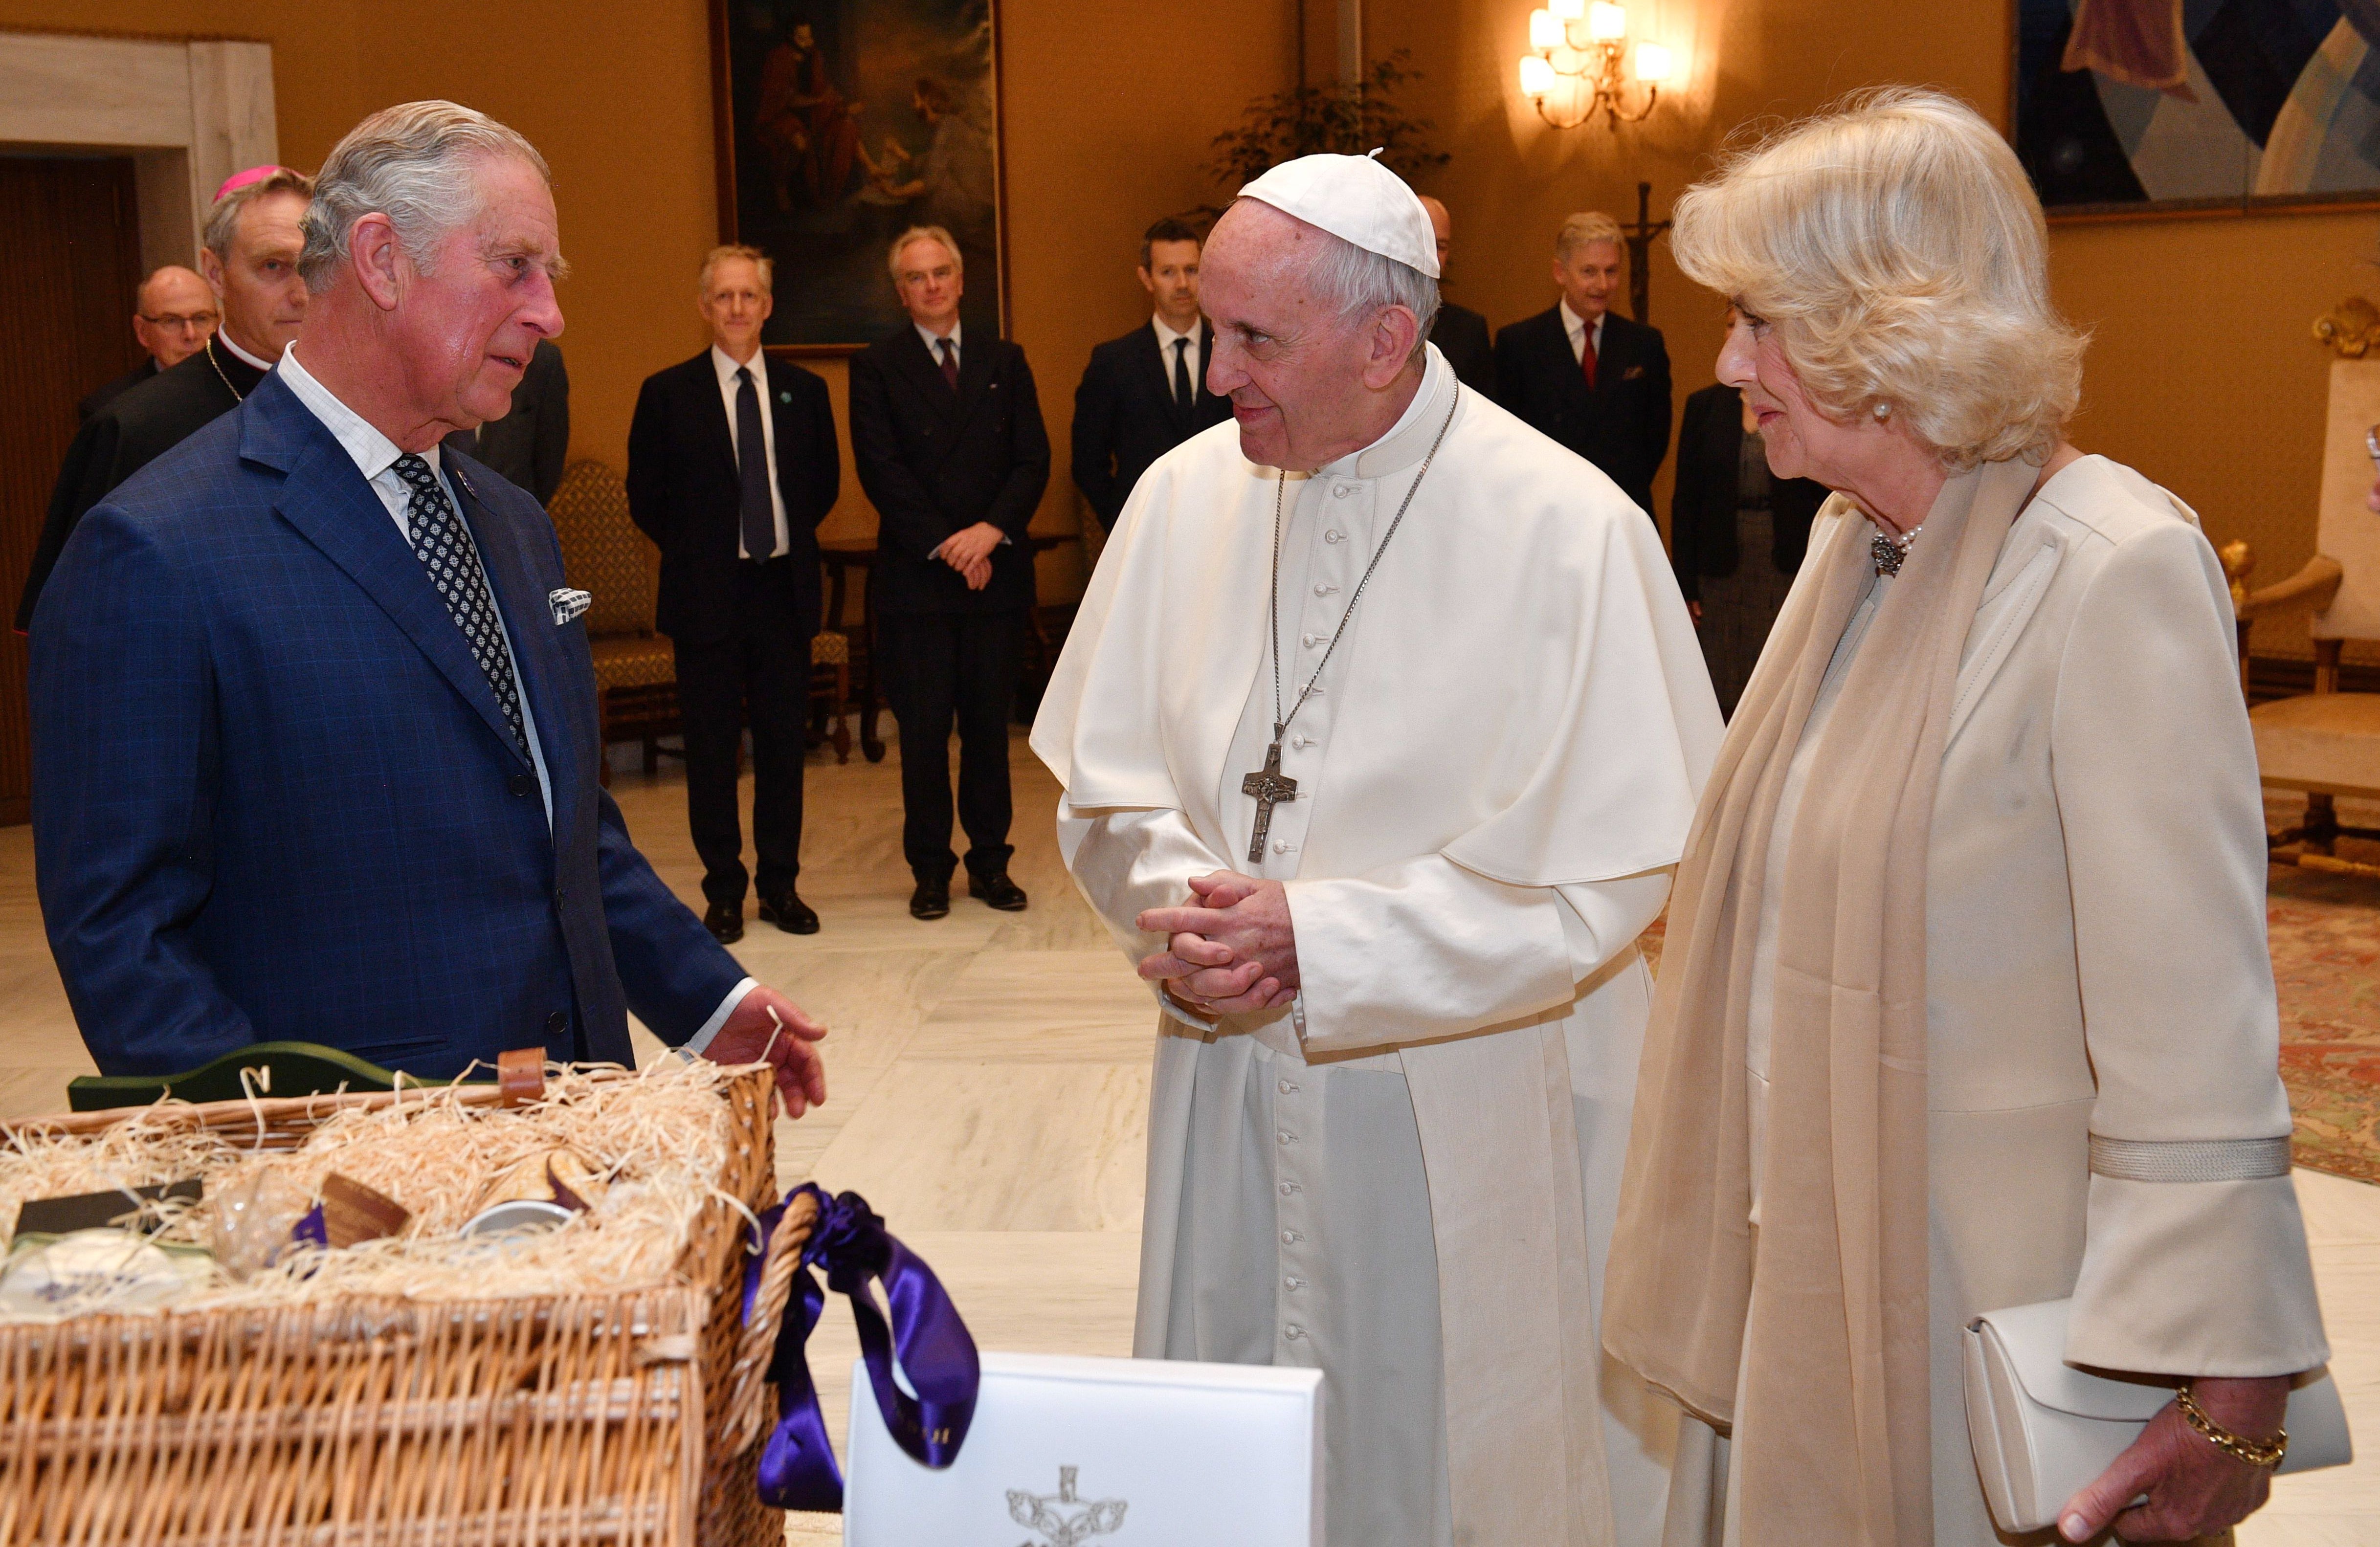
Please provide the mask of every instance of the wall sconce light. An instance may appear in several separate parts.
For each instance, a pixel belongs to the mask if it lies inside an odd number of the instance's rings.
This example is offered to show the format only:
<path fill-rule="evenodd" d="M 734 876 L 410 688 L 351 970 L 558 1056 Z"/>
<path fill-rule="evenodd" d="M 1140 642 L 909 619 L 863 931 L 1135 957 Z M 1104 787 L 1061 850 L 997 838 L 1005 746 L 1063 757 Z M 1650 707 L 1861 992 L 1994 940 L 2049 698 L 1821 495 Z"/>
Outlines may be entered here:
<path fill-rule="evenodd" d="M 1625 6 L 1607 0 L 1549 0 L 1548 6 L 1531 11 L 1529 21 L 1530 53 L 1518 61 L 1521 90 L 1546 122 L 1559 128 L 1580 127 L 1601 114 L 1614 133 L 1621 123 L 1640 123 L 1653 112 L 1661 84 L 1677 78 L 1680 63 L 1673 49 L 1658 42 L 1639 40 L 1631 54 L 1627 45 L 1628 19 Z M 1567 100 L 1560 106 L 1548 103 L 1558 93 Z"/>

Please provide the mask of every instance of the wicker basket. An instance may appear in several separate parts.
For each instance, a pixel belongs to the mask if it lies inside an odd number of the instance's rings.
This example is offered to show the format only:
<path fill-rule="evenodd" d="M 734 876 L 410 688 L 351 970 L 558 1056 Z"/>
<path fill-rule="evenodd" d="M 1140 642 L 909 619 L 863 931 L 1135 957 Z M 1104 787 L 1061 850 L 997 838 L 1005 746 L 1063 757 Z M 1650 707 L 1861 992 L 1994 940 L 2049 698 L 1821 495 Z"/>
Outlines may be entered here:
<path fill-rule="evenodd" d="M 683 1287 L 458 1302 L 356 1299 L 300 1307 L 87 1316 L 55 1323 L 0 1324 L 0 1544 L 124 1544 L 129 1547 L 364 1547 L 369 1544 L 606 1542 L 749 1547 L 783 1541 L 783 1513 L 760 1505 L 755 1486 L 766 1360 L 785 1299 L 772 1273 L 746 1327 L 742 1301 L 747 1227 L 735 1210 L 714 1199 L 701 1214 L 677 1266 Z M 92 1135 L 128 1118 L 215 1129 L 268 1148 L 293 1148 L 332 1112 L 420 1097 L 384 1094 L 241 1102 L 39 1119 L 17 1127 Z M 720 1189 L 759 1209 L 774 1201 L 767 1071 L 752 1070 L 723 1085 L 735 1134 Z M 807 1238 L 808 1214 L 789 1210 L 783 1246 Z M 460 1099 L 493 1105 L 504 1097 L 492 1086 Z"/>

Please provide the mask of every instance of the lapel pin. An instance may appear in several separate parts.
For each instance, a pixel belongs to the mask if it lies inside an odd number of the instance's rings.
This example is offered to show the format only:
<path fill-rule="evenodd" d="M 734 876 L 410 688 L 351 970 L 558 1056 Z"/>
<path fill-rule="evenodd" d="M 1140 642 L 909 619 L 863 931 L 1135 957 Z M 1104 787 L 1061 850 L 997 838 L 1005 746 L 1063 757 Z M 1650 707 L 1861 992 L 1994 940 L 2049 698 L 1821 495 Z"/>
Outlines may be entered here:
<path fill-rule="evenodd" d="M 592 595 L 584 589 L 556 588 L 549 593 L 549 603 L 555 627 L 565 626 L 591 608 Z"/>

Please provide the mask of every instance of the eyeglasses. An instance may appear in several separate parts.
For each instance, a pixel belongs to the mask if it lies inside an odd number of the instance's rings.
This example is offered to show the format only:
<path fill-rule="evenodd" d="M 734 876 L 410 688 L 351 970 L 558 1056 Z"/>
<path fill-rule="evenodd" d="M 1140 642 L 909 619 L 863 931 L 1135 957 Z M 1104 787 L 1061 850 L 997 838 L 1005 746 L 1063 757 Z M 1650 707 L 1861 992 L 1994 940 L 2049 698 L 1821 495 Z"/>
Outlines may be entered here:
<path fill-rule="evenodd" d="M 172 314 L 155 315 L 140 314 L 140 320 L 155 327 L 181 331 L 212 331 L 219 322 L 219 314 L 212 310 L 184 315 Z"/>

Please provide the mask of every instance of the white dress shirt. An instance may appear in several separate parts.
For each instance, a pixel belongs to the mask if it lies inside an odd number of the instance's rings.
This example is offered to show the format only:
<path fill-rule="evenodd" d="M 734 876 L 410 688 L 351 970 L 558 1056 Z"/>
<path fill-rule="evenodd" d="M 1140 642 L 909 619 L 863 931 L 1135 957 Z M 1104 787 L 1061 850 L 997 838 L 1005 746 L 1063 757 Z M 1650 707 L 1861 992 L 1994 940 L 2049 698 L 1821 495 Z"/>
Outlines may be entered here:
<path fill-rule="evenodd" d="M 1182 354 L 1191 379 L 1193 404 L 1203 392 L 1203 373 L 1200 361 L 1204 322 L 1203 316 L 1194 320 L 1192 327 L 1186 332 L 1178 332 L 1171 328 L 1160 315 L 1151 319 L 1158 340 L 1170 395 L 1172 392 L 1176 340 L 1187 341 L 1187 347 Z M 1176 406 L 1188 406 L 1177 401 Z"/>
<path fill-rule="evenodd" d="M 411 545 L 409 510 L 412 490 L 393 469 L 403 451 L 337 398 L 303 367 L 292 347 L 285 354 L 279 369 L 283 381 L 304 405 L 316 416 L 352 459 L 390 515 L 409 549 Z M 525 682 L 507 630 L 504 635 L 507 658 L 513 670 L 524 732 L 536 772 L 550 829 L 552 823 L 552 798 L 549 774 Z M 708 1021 L 679 1050 L 692 1057 L 706 1048 L 757 981 L 747 976 L 732 989 Z M 435 442 L 420 454 L 453 501 L 454 491 L 443 468 L 439 447 Z M 460 524 L 476 559 L 478 550 L 468 521 Z M 491 601 L 503 612 L 492 580 L 489 584 Z"/>
<path fill-rule="evenodd" d="M 1602 332 L 1607 313 L 1600 315 L 1590 323 L 1569 308 L 1566 298 L 1558 304 L 1573 359 L 1582 363 L 1586 340 L 1592 335 L 1599 363 Z"/>
<path fill-rule="evenodd" d="M 783 556 L 790 552 L 787 518 L 779 479 L 773 422 L 764 351 L 757 347 L 750 362 L 737 362 L 715 343 L 710 353 L 720 383 L 731 440 L 740 470 L 742 452 L 737 408 L 739 370 L 750 369 L 760 409 L 767 473 L 775 532 L 774 546 L 768 557 Z M 741 538 L 739 526 L 738 556 L 754 559 Z"/>

